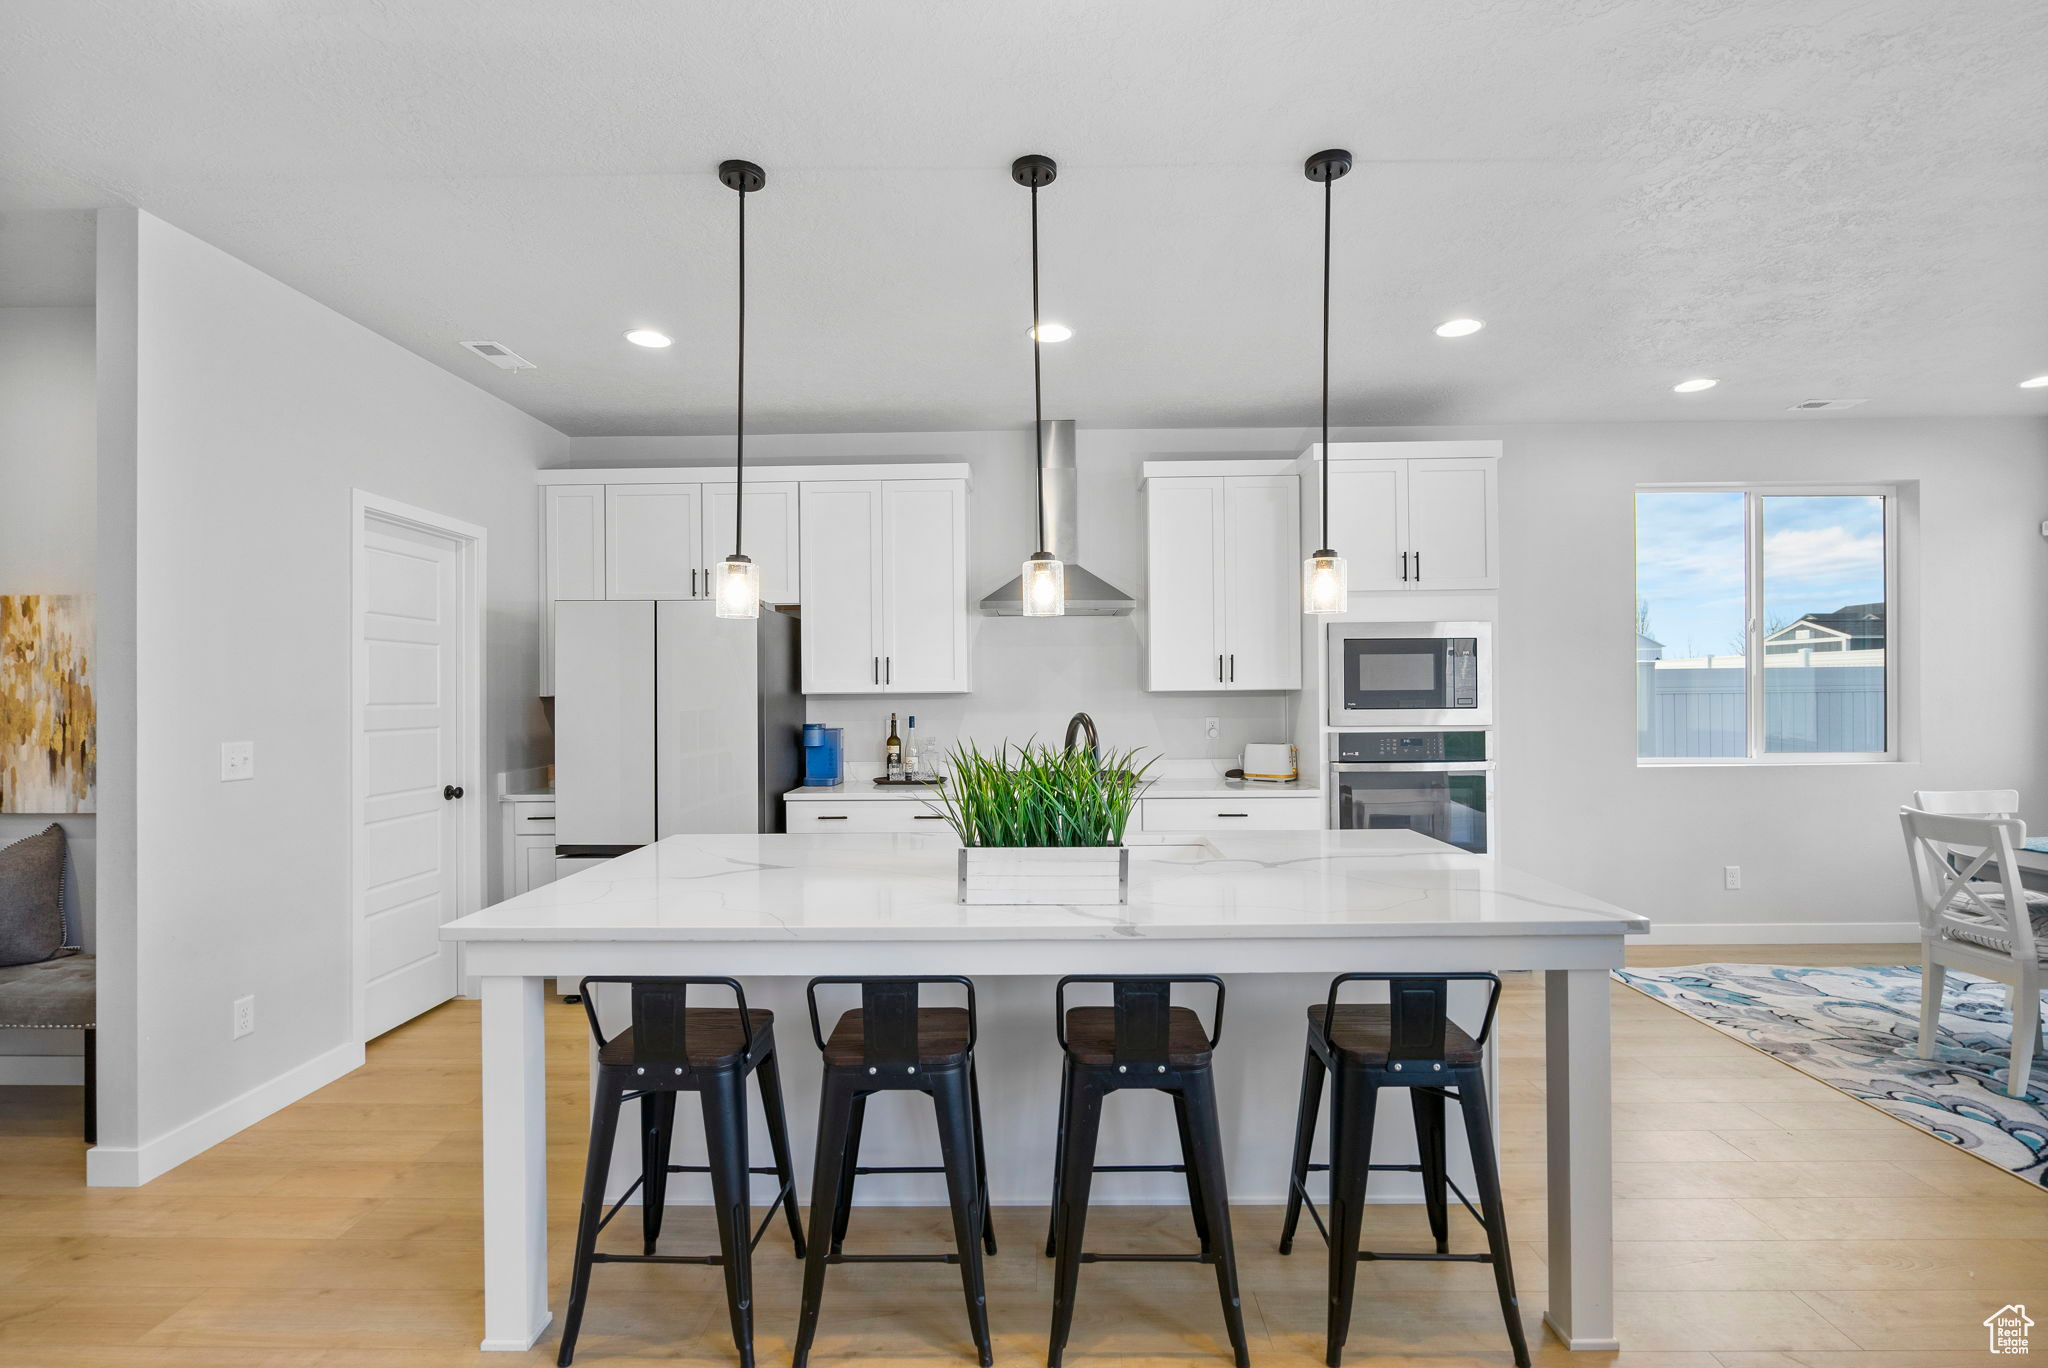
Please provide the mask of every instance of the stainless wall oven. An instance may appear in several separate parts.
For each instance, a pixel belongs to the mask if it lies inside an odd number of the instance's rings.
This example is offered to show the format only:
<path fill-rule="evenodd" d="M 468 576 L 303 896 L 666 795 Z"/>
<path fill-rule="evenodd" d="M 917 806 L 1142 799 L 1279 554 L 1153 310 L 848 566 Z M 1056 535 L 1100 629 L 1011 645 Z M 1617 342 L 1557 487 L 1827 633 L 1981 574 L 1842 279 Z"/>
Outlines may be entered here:
<path fill-rule="evenodd" d="M 1329 624 L 1327 646 L 1328 719 L 1331 726 L 1486 726 L 1492 724 L 1492 624 L 1483 622 L 1375 623 L 1339 622 Z"/>
<path fill-rule="evenodd" d="M 1481 855 L 1489 852 L 1493 767 L 1485 731 L 1339 733 L 1333 739 L 1330 781 L 1330 828 L 1342 830 L 1413 830 L 1469 852 Z"/>

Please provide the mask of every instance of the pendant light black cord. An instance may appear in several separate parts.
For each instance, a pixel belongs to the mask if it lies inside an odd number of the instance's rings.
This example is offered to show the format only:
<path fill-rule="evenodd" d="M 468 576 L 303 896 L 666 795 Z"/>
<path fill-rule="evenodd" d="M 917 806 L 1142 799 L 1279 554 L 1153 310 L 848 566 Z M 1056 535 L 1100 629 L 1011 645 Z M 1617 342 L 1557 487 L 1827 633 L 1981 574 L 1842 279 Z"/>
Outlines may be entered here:
<path fill-rule="evenodd" d="M 1034 381 L 1034 436 L 1036 447 L 1035 512 L 1037 536 L 1037 551 L 1047 551 L 1049 539 L 1045 523 L 1043 496 L 1044 451 L 1043 446 L 1042 383 L 1040 353 L 1038 213 L 1037 208 L 1038 186 L 1030 187 L 1031 205 L 1032 323 L 1032 338 Z"/>
<path fill-rule="evenodd" d="M 735 559 L 742 555 L 742 524 L 744 504 L 744 421 L 746 302 L 746 227 L 745 210 L 747 191 L 742 187 L 738 192 L 739 207 L 738 220 L 738 336 L 737 359 L 735 484 Z"/>
<path fill-rule="evenodd" d="M 1330 548 L 1329 525 L 1329 482 L 1330 464 L 1328 411 L 1329 407 L 1330 305 L 1331 283 L 1331 231 L 1332 179 L 1324 179 L 1325 200 L 1322 311 L 1321 441 L 1321 516 L 1322 526 L 1321 545 L 1324 552 Z"/>

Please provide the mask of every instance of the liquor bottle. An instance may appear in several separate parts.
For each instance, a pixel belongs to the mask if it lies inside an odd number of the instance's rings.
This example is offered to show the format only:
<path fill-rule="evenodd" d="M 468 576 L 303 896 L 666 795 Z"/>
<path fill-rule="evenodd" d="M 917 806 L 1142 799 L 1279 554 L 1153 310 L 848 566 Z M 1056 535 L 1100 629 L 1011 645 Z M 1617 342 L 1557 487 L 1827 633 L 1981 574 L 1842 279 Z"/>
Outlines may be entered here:
<path fill-rule="evenodd" d="M 901 742 L 897 730 L 897 715 L 892 712 L 889 731 L 885 744 L 885 769 L 886 777 L 891 780 L 901 779 L 903 770 Z"/>
<path fill-rule="evenodd" d="M 915 728 L 916 724 L 914 714 L 906 718 L 905 739 L 902 764 L 904 778 L 909 779 L 922 779 L 921 760 L 917 744 Z"/>

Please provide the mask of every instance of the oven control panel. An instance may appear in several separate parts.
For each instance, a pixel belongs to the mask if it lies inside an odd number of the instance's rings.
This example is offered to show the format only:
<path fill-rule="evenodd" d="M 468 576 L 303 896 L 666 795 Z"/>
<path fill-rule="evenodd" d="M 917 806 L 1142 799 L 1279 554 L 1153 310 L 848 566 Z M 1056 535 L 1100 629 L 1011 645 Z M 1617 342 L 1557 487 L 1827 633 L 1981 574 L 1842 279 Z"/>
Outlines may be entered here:
<path fill-rule="evenodd" d="M 1334 759 L 1341 763 L 1424 763 L 1454 761 L 1486 761 L 1488 733 L 1481 731 L 1390 732 L 1343 732 L 1335 736 Z"/>

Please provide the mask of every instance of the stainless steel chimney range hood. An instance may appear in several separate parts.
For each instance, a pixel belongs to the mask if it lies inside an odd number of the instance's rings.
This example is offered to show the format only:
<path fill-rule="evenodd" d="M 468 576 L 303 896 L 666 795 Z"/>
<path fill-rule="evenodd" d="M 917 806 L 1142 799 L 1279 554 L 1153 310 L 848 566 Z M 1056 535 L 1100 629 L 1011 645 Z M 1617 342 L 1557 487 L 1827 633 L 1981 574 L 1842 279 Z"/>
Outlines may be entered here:
<path fill-rule="evenodd" d="M 1041 421 L 1044 457 L 1043 488 L 1045 525 L 1041 545 L 1065 566 L 1065 616 L 1127 616 L 1135 610 L 1135 600 L 1078 563 L 1076 540 L 1077 490 L 1074 419 L 1055 419 Z M 983 598 L 980 610 L 986 616 L 1023 616 L 1021 574 Z"/>

